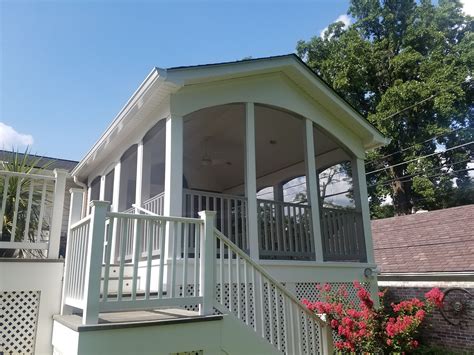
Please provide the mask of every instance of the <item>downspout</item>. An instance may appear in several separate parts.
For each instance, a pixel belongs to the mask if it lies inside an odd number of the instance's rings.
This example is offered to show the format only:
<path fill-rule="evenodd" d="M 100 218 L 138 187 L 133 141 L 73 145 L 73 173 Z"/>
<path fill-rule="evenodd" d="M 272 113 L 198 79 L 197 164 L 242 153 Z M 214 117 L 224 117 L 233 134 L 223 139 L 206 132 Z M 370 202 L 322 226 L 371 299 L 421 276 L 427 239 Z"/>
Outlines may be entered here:
<path fill-rule="evenodd" d="M 82 207 L 81 218 L 84 216 L 85 216 L 87 208 L 86 204 L 87 200 L 87 188 L 88 188 L 86 184 L 78 180 L 77 176 L 75 175 L 73 178 L 74 183 L 79 186 L 84 190 L 83 197 Z"/>

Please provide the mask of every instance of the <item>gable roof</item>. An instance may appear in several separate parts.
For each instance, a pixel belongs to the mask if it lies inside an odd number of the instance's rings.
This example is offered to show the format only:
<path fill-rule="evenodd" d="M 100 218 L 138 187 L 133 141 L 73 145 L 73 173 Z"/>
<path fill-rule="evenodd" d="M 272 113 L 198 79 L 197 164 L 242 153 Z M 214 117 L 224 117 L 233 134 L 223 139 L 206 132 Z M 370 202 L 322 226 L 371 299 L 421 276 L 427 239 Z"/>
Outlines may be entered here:
<path fill-rule="evenodd" d="M 369 121 L 365 118 L 361 112 L 357 109 L 342 96 L 336 91 L 318 74 L 311 69 L 300 57 L 293 53 L 288 54 L 265 57 L 255 58 L 251 58 L 239 60 L 224 62 L 195 65 L 184 66 L 170 67 L 166 69 L 168 72 L 172 72 L 182 70 L 191 69 L 210 68 L 219 66 L 223 66 L 240 64 L 248 62 L 254 62 L 267 61 L 291 58 L 292 60 L 296 60 L 300 64 L 306 68 L 309 73 L 320 81 L 331 91 L 340 99 L 362 118 L 375 130 L 382 136 L 384 135 Z"/>
<path fill-rule="evenodd" d="M 33 162 L 38 159 L 40 159 L 38 168 L 47 165 L 47 170 L 62 169 L 66 170 L 70 172 L 75 168 L 78 163 L 78 161 L 42 156 L 40 155 L 28 154 L 28 159 Z M 22 159 L 24 155 L 23 153 L 17 153 L 10 151 L 4 150 L 0 150 L 0 161 L 8 161 L 16 154 L 18 154 L 19 158 Z"/>
<path fill-rule="evenodd" d="M 191 66 L 173 67 L 165 69 L 155 67 L 146 78 L 123 107 L 110 125 L 73 171 L 73 176 L 77 173 L 98 155 L 101 150 L 107 145 L 114 144 L 112 137 L 116 137 L 129 122 L 136 121 L 144 117 L 163 102 L 165 98 L 188 85 L 202 84 L 237 78 L 274 73 L 283 73 L 308 95 L 325 106 L 331 108 L 333 114 L 342 120 L 346 120 L 348 127 L 360 138 L 365 150 L 372 149 L 388 143 L 390 141 L 346 101 L 340 96 L 298 57 L 294 54 L 227 62 Z"/>
<path fill-rule="evenodd" d="M 371 221 L 375 260 L 382 273 L 409 273 L 474 271 L 474 204 L 428 212 Z"/>

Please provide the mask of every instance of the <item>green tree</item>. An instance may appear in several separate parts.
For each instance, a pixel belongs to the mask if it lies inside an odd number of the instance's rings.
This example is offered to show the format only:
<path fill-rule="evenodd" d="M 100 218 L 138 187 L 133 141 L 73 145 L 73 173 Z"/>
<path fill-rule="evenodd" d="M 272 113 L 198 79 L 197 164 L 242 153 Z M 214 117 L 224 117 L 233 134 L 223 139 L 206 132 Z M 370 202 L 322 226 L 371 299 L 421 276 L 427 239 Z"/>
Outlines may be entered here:
<path fill-rule="evenodd" d="M 462 13 L 462 4 L 457 0 L 439 0 L 437 6 L 426 0 L 351 0 L 348 12 L 354 23 L 347 27 L 341 22 L 333 23 L 322 36 L 298 42 L 297 53 L 309 66 L 391 140 L 390 144 L 368 154 L 366 168 L 372 214 L 376 217 L 382 201 L 389 195 L 393 200 L 394 213 L 398 215 L 411 213 L 412 207 L 433 209 L 474 202 L 473 181 L 468 172 L 468 163 L 473 157 L 473 143 L 425 158 L 418 158 L 436 152 L 436 149 L 451 148 L 473 141 L 474 133 L 473 79 L 474 51 L 473 18 Z"/>

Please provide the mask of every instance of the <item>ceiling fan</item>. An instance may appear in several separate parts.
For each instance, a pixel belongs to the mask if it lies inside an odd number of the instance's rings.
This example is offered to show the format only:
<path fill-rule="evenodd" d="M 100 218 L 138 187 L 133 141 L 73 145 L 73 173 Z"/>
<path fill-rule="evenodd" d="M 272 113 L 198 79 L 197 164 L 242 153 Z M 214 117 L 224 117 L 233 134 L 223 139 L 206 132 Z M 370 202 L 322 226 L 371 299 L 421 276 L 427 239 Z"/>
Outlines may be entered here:
<path fill-rule="evenodd" d="M 200 161 L 200 165 L 205 167 L 209 166 L 228 165 L 232 165 L 232 163 L 223 158 L 212 158 L 209 152 L 209 143 L 212 137 L 205 137 L 203 141 L 204 151 L 204 153 Z"/>

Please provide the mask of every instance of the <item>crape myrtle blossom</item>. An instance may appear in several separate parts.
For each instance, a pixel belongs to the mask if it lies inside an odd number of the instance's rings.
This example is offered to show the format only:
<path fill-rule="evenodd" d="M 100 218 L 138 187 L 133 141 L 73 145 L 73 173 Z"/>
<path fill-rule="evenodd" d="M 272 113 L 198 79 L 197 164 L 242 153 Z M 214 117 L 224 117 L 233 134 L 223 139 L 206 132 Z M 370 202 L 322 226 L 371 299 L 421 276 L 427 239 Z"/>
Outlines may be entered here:
<path fill-rule="evenodd" d="M 343 353 L 364 352 L 377 353 L 402 352 L 412 350 L 419 346 L 418 331 L 420 326 L 430 312 L 436 307 L 442 307 L 444 295 L 439 289 L 435 288 L 425 294 L 425 301 L 415 298 L 397 303 L 391 303 L 389 307 L 385 307 L 383 302 L 384 292 L 379 292 L 378 295 L 381 299 L 382 306 L 376 308 L 370 294 L 358 281 L 354 281 L 353 285 L 356 290 L 359 303 L 358 307 L 348 300 L 348 292 L 344 287 L 334 288 L 330 284 L 318 285 L 317 288 L 321 299 L 313 302 L 306 299 L 302 300 L 303 304 L 310 310 L 318 314 L 325 314 L 328 324 L 338 335 L 340 340 L 335 341 L 334 346 Z"/>

